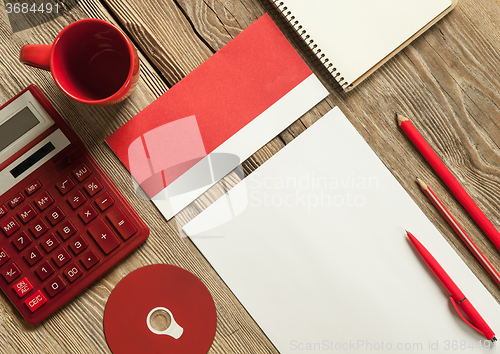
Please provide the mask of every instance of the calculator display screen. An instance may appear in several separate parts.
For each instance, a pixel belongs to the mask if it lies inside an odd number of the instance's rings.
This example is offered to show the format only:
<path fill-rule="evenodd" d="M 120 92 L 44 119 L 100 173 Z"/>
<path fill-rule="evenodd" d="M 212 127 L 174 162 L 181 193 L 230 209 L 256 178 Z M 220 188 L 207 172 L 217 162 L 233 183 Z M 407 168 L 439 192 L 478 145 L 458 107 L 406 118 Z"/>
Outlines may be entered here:
<path fill-rule="evenodd" d="M 13 116 L 0 126 L 0 152 L 2 151 L 38 124 L 40 123 L 39 119 L 34 115 L 28 107 L 26 107 L 20 111 Z"/>
<path fill-rule="evenodd" d="M 54 145 L 50 142 L 46 144 L 9 172 L 16 178 L 22 174 L 29 169 L 39 161 L 49 154 L 51 152 L 56 149 Z"/>

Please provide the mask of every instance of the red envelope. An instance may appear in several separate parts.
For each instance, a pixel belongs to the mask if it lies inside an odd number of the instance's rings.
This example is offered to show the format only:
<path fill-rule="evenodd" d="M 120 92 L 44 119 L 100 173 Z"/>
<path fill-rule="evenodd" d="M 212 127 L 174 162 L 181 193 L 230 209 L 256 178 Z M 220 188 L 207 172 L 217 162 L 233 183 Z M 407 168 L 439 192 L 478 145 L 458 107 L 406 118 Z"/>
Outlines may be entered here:
<path fill-rule="evenodd" d="M 113 134 L 105 140 L 149 196 L 153 198 L 202 160 L 210 154 L 221 153 L 238 157 L 229 160 L 216 175 L 221 178 L 325 97 L 328 93 L 270 18 L 266 13 L 201 65 Z M 296 95 L 280 105 L 286 107 L 266 116 L 262 115 L 308 78 L 313 79 L 316 90 L 312 103 L 298 102 Z M 214 172 L 209 171 L 192 184 L 182 183 L 184 189 L 196 189 L 204 185 L 208 187 L 214 182 Z M 259 122 L 246 132 L 245 128 L 259 116 Z M 223 145 L 232 139 L 231 148 L 224 149 Z M 238 141 L 245 152 L 239 152 Z M 197 197 L 189 196 L 190 201 Z"/>

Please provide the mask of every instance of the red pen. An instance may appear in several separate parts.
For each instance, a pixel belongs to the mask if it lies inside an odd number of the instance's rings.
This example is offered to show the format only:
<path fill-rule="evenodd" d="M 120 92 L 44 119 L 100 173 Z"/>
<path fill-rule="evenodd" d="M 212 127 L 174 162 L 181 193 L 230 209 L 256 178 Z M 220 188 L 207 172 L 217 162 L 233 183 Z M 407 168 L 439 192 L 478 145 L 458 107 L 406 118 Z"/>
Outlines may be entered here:
<path fill-rule="evenodd" d="M 461 185 L 414 126 L 407 118 L 397 114 L 398 122 L 401 128 L 416 147 L 450 190 L 455 197 L 462 205 L 473 219 L 500 252 L 500 234 L 493 224 L 485 215 Z"/>
<path fill-rule="evenodd" d="M 496 283 L 500 287 L 500 275 L 497 271 L 480 251 L 464 231 L 453 217 L 434 193 L 429 186 L 424 183 L 421 179 L 417 178 L 417 181 L 425 195 L 426 195 L 439 212 L 445 219 L 455 232 L 462 240 L 469 249 Z"/>
<path fill-rule="evenodd" d="M 485 336 L 489 340 L 493 342 L 497 340 L 494 333 L 463 293 L 444 270 L 436 260 L 430 253 L 411 233 L 407 231 L 407 235 L 423 259 L 450 294 L 450 299 L 455 309 L 461 318 L 470 326 Z M 464 317 L 458 308 L 459 307 L 465 313 L 469 320 Z"/>

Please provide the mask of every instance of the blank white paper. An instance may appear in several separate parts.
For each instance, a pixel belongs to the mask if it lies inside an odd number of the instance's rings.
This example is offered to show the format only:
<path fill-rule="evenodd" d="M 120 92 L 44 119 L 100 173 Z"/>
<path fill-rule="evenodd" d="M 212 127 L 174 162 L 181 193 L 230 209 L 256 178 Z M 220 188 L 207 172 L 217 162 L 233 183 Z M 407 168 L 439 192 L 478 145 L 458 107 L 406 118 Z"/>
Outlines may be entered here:
<path fill-rule="evenodd" d="M 413 249 L 405 234 L 405 229 L 411 231 L 434 256 L 462 290 L 493 330 L 500 331 L 500 309 L 498 304 L 444 239 L 340 111 L 336 107 L 280 151 L 229 192 L 228 198 L 221 198 L 184 227 L 185 231 L 281 353 L 351 352 L 356 353 L 470 353 L 493 352 L 485 348 L 485 338 L 464 323 L 454 311 L 445 290 Z"/>

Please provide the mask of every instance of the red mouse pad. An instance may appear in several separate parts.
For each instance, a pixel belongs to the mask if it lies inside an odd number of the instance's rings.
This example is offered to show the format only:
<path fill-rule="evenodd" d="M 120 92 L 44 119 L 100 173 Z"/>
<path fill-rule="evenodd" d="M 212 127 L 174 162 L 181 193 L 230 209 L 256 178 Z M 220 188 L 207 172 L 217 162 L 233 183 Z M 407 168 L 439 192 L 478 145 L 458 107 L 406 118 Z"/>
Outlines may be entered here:
<path fill-rule="evenodd" d="M 139 353 L 170 353 L 205 354 L 211 346 L 215 334 L 217 321 L 215 305 L 207 288 L 195 275 L 181 268 L 170 265 L 151 265 L 139 269 L 126 276 L 115 288 L 109 298 L 106 307 L 104 317 L 104 330 L 109 347 L 114 354 Z M 151 324 L 150 318 L 157 311 L 167 312 L 170 317 L 170 325 L 166 328 L 158 329 Z"/>

